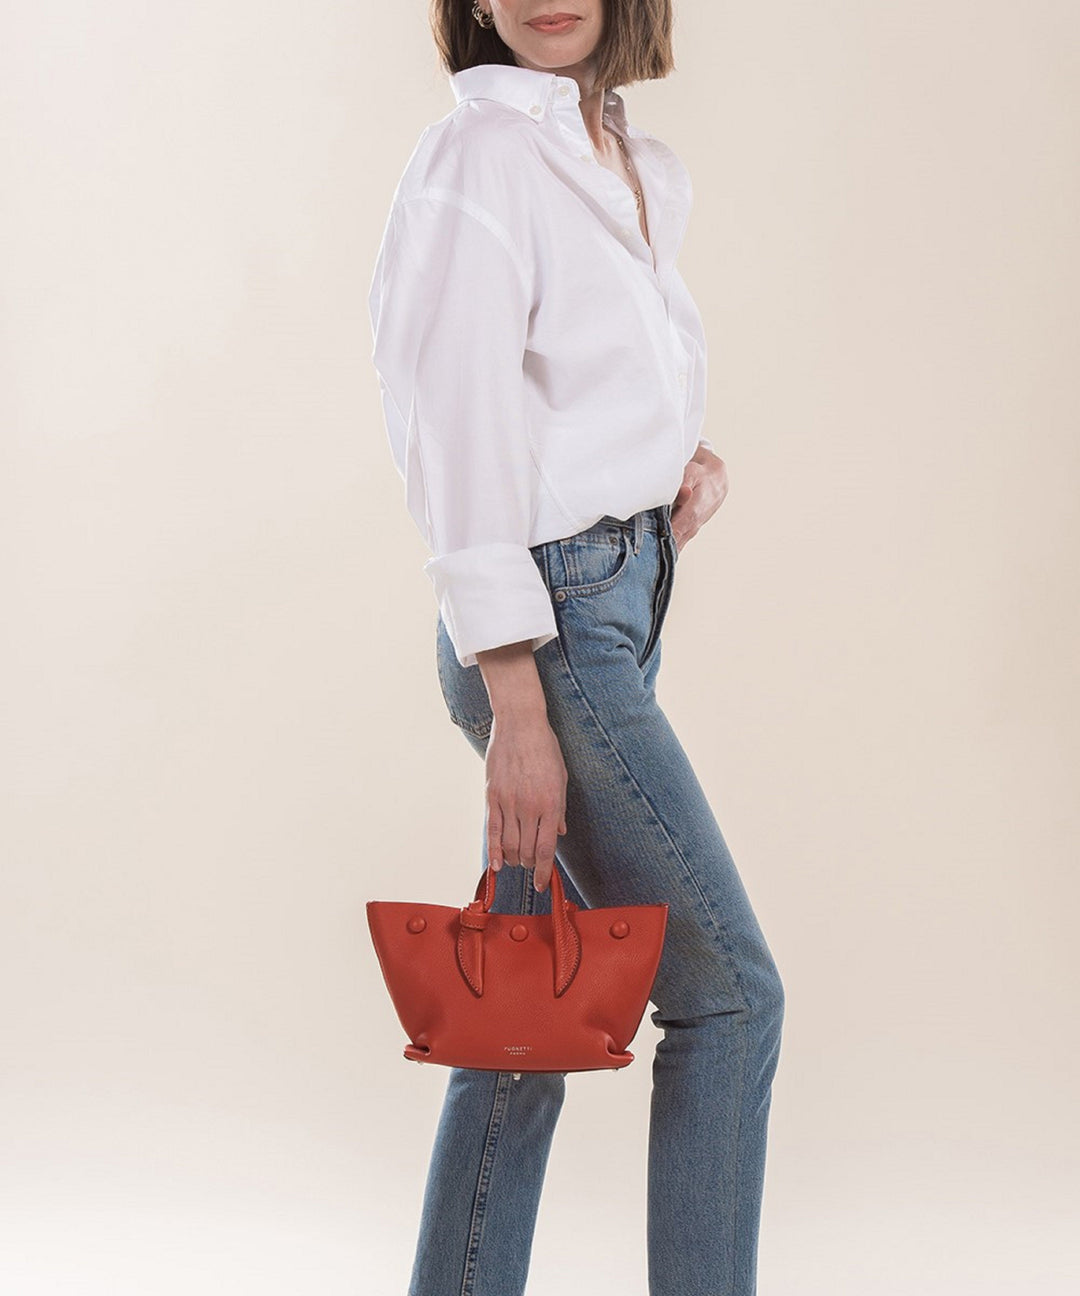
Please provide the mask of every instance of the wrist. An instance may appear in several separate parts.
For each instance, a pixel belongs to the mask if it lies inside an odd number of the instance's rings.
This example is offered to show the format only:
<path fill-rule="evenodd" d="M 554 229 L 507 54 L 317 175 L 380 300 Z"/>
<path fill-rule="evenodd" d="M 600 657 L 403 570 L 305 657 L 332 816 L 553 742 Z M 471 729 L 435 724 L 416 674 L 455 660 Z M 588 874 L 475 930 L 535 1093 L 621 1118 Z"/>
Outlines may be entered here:
<path fill-rule="evenodd" d="M 534 699 L 505 696 L 497 704 L 492 702 L 492 711 L 495 722 L 502 731 L 526 732 L 550 727 L 546 704 L 541 697 L 539 704 Z"/>

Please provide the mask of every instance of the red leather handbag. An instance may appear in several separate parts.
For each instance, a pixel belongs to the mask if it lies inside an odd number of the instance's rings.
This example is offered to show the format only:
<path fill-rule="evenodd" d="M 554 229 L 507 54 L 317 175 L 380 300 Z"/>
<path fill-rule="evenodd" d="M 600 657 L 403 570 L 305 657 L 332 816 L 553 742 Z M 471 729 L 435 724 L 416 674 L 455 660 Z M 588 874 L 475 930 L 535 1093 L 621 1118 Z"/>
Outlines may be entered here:
<path fill-rule="evenodd" d="M 479 881 L 474 900 L 461 909 L 431 904 L 371 900 L 366 906 L 371 937 L 391 999 L 410 1042 L 403 1051 L 406 1059 L 481 1070 L 561 1072 L 624 1068 L 635 1058 L 627 1049 L 640 1024 L 660 961 L 669 905 L 665 904 L 585 909 L 566 898 L 557 867 L 551 872 L 551 914 L 532 915 L 492 913 L 496 872 L 489 866 Z"/>

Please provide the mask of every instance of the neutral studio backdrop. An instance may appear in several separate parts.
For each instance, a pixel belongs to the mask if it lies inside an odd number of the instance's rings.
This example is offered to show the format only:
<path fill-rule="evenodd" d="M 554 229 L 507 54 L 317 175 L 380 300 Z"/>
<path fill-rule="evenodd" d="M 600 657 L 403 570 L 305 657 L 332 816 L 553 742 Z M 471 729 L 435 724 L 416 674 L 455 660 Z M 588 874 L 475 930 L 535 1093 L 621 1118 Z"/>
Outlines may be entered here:
<path fill-rule="evenodd" d="M 123 1296 L 404 1296 L 444 1072 L 411 1065 L 365 929 L 367 898 L 466 902 L 479 864 L 483 766 L 448 721 L 435 677 L 433 595 L 382 427 L 365 302 L 392 188 L 421 129 L 454 106 L 428 30 L 425 1 L 5 3 L 0 41 L 0 534 L 3 542 L 0 1289 L 11 1296 L 87 1292 Z M 1078 697 L 1080 10 L 1069 0 L 730 5 L 681 2 L 672 77 L 625 89 L 631 119 L 666 139 L 691 169 L 696 197 L 680 265 L 704 313 L 710 345 L 708 434 L 729 466 L 730 497 L 685 551 L 667 627 L 660 696 L 710 795 L 785 981 L 788 1019 L 774 1094 L 761 1248 L 761 1296 L 1065 1296 L 1078 1288 L 1077 957 L 1080 701 Z M 645 1148 L 653 1028 L 646 1014 L 628 1071 L 571 1076 L 534 1245 L 532 1296 L 645 1292 Z"/>

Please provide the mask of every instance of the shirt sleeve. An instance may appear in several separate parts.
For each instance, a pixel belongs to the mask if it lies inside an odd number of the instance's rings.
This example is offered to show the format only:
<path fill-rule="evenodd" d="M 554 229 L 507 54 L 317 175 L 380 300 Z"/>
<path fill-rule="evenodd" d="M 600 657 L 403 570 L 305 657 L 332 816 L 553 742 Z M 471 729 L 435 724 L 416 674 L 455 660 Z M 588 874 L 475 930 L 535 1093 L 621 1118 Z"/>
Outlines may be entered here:
<path fill-rule="evenodd" d="M 523 367 L 532 296 L 524 264 L 508 230 L 488 212 L 461 195 L 443 189 L 438 196 L 418 195 L 392 205 L 375 269 L 369 301 L 374 343 L 372 358 L 378 374 L 387 429 L 395 463 L 406 484 L 406 504 L 433 556 L 424 564 L 460 665 L 474 665 L 477 651 L 527 639 L 535 650 L 558 635 L 550 593 L 528 545 L 539 483 L 527 424 Z"/>

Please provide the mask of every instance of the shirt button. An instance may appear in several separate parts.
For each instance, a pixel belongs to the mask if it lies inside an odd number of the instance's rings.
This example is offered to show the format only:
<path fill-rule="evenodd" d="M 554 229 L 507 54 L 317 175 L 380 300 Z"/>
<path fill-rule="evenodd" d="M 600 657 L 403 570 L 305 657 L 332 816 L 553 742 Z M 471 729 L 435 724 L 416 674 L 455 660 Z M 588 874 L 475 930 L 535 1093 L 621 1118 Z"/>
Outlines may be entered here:
<path fill-rule="evenodd" d="M 686 371 L 681 371 L 678 375 L 678 382 L 681 387 L 685 387 L 687 382 L 687 375 Z"/>
<path fill-rule="evenodd" d="M 593 155 L 589 153 L 582 153 L 579 155 L 581 160 L 589 160 Z"/>
<path fill-rule="evenodd" d="M 536 104 L 530 105 L 529 112 L 534 115 L 535 115 L 540 113 L 541 109 L 540 105 Z"/>
<path fill-rule="evenodd" d="M 559 93 L 561 96 L 565 96 L 569 94 L 569 87 L 564 85 L 559 87 Z"/>

